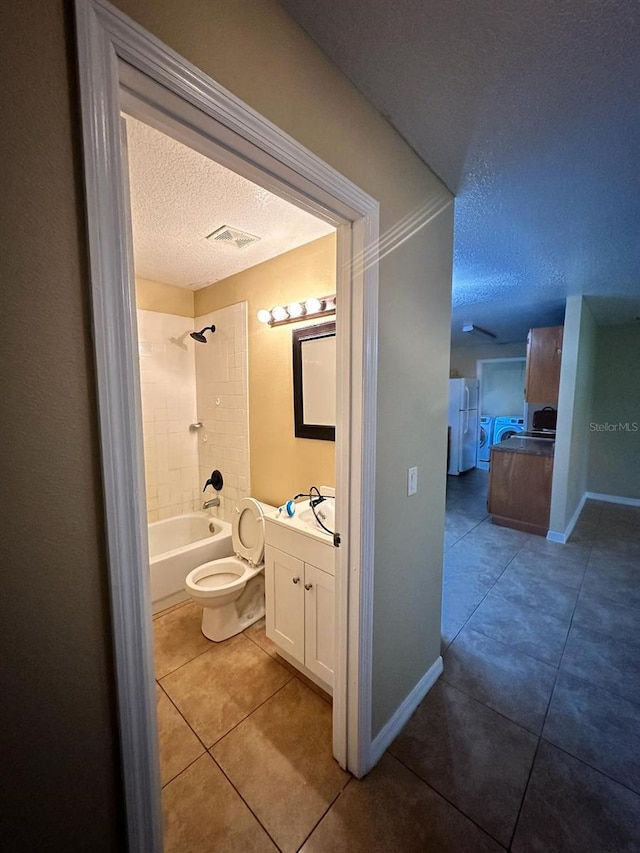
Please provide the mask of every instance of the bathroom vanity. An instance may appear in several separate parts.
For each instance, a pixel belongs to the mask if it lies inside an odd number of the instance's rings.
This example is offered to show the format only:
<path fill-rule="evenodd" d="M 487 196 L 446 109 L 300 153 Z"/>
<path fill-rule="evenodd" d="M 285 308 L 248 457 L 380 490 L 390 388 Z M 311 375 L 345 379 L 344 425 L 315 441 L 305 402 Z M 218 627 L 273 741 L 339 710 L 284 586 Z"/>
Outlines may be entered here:
<path fill-rule="evenodd" d="M 332 537 L 316 525 L 308 504 L 298 504 L 295 517 L 265 517 L 265 576 L 266 632 L 268 637 L 277 644 L 279 653 L 289 662 L 330 694 L 333 690 L 335 624 L 334 620 L 335 600 L 335 558 Z"/>

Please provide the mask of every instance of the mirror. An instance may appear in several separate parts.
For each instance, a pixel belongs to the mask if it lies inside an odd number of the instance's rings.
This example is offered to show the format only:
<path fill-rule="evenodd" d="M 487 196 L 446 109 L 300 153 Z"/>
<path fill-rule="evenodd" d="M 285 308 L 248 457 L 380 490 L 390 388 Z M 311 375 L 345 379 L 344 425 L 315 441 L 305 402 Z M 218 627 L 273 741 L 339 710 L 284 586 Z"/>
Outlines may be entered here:
<path fill-rule="evenodd" d="M 336 401 L 336 364 L 335 321 L 293 330 L 292 335 L 293 355 L 294 424 L 296 437 L 335 441 Z"/>

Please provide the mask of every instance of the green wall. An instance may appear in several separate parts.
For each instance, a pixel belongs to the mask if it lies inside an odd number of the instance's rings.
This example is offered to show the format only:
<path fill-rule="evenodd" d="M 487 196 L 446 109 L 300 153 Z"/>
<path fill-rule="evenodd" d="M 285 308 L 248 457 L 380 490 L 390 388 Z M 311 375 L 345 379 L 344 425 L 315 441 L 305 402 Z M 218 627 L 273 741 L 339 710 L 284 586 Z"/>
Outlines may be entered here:
<path fill-rule="evenodd" d="M 588 490 L 592 492 L 628 498 L 640 499 L 640 323 L 599 327 L 597 331 L 597 350 L 591 415 Z M 628 425 L 627 430 L 620 425 Z"/>

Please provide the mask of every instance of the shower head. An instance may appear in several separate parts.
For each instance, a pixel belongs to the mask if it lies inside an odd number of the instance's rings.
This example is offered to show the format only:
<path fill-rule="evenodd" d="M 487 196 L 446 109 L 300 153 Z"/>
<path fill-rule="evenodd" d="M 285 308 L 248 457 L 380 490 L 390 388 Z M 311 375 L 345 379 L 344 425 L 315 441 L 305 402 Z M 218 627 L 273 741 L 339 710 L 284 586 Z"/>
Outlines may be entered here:
<path fill-rule="evenodd" d="M 207 331 L 211 331 L 211 333 L 214 333 L 216 329 L 215 325 L 208 326 L 199 331 L 190 332 L 190 336 L 195 340 L 202 343 L 207 343 L 204 333 Z"/>

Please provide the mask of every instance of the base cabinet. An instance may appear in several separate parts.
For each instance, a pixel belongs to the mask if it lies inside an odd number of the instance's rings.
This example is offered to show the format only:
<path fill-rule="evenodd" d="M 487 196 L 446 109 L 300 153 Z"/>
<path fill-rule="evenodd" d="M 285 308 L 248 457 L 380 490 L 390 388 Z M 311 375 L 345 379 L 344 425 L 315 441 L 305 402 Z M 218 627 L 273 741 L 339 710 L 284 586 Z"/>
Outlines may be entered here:
<path fill-rule="evenodd" d="M 304 607 L 305 619 L 305 666 L 330 685 L 333 686 L 335 626 L 334 622 L 335 600 L 335 577 L 309 564 L 305 564 L 305 603 Z"/>
<path fill-rule="evenodd" d="M 553 467 L 553 456 L 510 452 L 502 449 L 491 451 L 488 499 L 488 511 L 492 517 L 493 523 L 545 536 L 549 526 L 549 521 Z"/>
<path fill-rule="evenodd" d="M 266 610 L 266 633 L 288 657 L 298 662 L 328 686 L 333 686 L 335 624 L 334 619 L 335 579 L 333 575 L 295 556 L 267 544 L 265 548 Z"/>
<path fill-rule="evenodd" d="M 305 644 L 304 581 L 305 570 L 303 561 L 276 549 L 267 547 L 265 557 L 266 603 L 266 630 L 269 637 L 286 652 L 298 661 L 305 664 Z"/>

